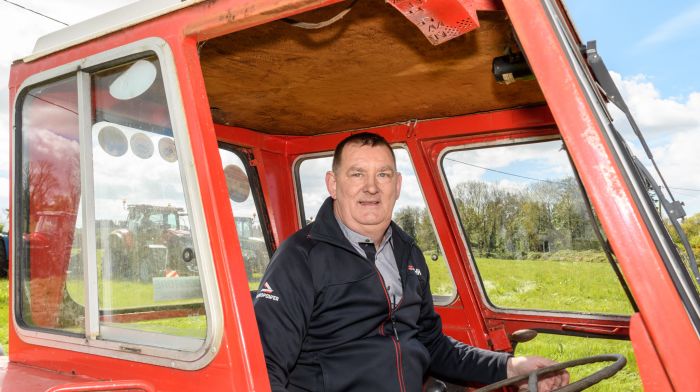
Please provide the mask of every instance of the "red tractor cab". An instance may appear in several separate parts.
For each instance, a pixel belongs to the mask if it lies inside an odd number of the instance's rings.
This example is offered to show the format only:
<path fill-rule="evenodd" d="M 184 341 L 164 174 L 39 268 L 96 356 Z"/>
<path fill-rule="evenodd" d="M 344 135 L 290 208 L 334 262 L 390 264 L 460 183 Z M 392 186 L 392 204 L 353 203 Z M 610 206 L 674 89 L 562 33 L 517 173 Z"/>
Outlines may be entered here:
<path fill-rule="evenodd" d="M 683 207 L 649 171 L 653 156 L 635 157 L 629 145 L 646 143 L 611 121 L 610 104 L 628 112 L 593 42 L 582 42 L 560 0 L 320 1 L 275 0 L 141 1 L 40 38 L 31 54 L 12 63 L 10 79 L 11 124 L 10 295 L 9 355 L 1 366 L 0 388 L 9 391 L 186 391 L 196 389 L 250 391 L 270 388 L 251 298 L 274 251 L 293 233 L 313 221 L 327 193 L 322 180 L 337 142 L 361 130 L 379 133 L 391 143 L 404 184 L 393 219 L 416 240 L 429 263 L 432 293 L 445 333 L 473 346 L 498 351 L 544 355 L 561 361 L 598 354 L 615 362 L 618 372 L 590 369 L 608 390 L 700 391 L 696 370 L 700 364 L 700 272 L 680 227 Z M 454 391 L 477 387 L 448 385 Z M 574 380 L 585 376 L 572 368 Z"/>

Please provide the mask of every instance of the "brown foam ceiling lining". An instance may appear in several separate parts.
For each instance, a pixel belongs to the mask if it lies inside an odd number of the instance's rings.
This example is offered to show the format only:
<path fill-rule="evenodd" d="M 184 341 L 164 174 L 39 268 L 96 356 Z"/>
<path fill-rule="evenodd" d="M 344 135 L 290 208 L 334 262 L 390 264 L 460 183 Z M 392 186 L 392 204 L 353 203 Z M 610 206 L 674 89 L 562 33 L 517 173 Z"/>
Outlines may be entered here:
<path fill-rule="evenodd" d="M 491 63 L 494 57 L 503 55 L 506 48 L 513 45 L 512 28 L 503 11 L 478 12 L 480 25 L 478 29 L 435 47 L 404 16 L 381 1 L 359 0 L 345 17 L 332 25 L 316 30 L 297 28 L 283 21 L 277 21 L 207 41 L 201 49 L 201 62 L 214 122 L 275 134 L 307 135 L 363 128 L 418 119 L 439 118 L 537 104 L 545 101 L 536 81 L 521 81 L 508 85 L 497 84 L 491 72 Z M 299 21 L 317 22 L 329 19 L 345 8 L 348 4 L 340 4 L 294 17 Z"/>

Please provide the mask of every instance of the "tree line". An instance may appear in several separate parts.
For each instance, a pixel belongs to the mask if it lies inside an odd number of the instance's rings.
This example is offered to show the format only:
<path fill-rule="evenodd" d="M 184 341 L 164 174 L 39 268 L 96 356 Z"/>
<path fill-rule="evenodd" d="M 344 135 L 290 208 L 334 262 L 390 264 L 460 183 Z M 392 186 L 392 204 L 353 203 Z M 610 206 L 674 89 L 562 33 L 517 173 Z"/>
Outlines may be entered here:
<path fill-rule="evenodd" d="M 507 188 L 483 181 L 466 181 L 452 188 L 452 194 L 461 223 L 472 250 L 477 257 L 486 257 L 516 259 L 528 258 L 538 258 L 538 254 L 568 250 L 581 251 L 589 250 L 602 251 L 597 239 L 576 181 L 572 176 L 559 181 L 544 181 L 530 184 L 523 188 Z M 409 234 L 413 236 L 424 251 L 432 251 L 438 249 L 437 244 L 427 210 L 416 207 L 404 207 L 396 212 L 395 221 Z"/>
<path fill-rule="evenodd" d="M 577 182 L 572 176 L 558 181 L 545 181 L 532 183 L 523 188 L 508 188 L 481 181 L 469 181 L 460 183 L 451 190 L 459 218 L 472 251 L 476 257 L 519 259 L 527 258 L 535 259 L 558 253 L 569 256 L 574 252 L 597 255 L 592 259 L 604 261 L 604 256 Z M 439 248 L 427 209 L 414 206 L 400 208 L 394 215 L 394 220 L 410 235 L 417 240 L 418 245 L 423 251 L 439 254 Z M 681 224 L 688 238 L 696 256 L 700 256 L 700 213 L 684 219 Z M 672 239 L 682 248 L 678 235 L 668 222 L 666 222 Z"/>
<path fill-rule="evenodd" d="M 687 237 L 697 261 L 700 261 L 700 213 L 696 214 L 686 218 L 681 222 L 681 226 Z M 682 256 L 684 253 L 683 246 L 679 236 L 669 221 L 665 218 L 664 222 L 673 240 L 679 248 Z"/>

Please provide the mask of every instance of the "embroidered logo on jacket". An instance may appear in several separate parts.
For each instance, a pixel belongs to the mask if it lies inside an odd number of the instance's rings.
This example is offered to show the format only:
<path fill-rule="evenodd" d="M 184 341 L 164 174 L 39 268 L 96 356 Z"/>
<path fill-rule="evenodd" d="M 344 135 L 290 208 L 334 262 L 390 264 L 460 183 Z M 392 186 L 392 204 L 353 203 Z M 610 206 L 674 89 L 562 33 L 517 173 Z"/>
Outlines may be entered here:
<path fill-rule="evenodd" d="M 258 298 L 262 298 L 269 299 L 275 301 L 279 301 L 279 296 L 273 295 L 272 294 L 274 290 L 272 288 L 269 284 L 268 282 L 265 282 L 260 290 L 260 292 L 256 295 L 256 299 Z"/>
<path fill-rule="evenodd" d="M 422 275 L 421 270 L 416 268 L 412 265 L 409 265 L 408 268 L 408 270 L 414 272 L 417 276 L 421 276 Z"/>

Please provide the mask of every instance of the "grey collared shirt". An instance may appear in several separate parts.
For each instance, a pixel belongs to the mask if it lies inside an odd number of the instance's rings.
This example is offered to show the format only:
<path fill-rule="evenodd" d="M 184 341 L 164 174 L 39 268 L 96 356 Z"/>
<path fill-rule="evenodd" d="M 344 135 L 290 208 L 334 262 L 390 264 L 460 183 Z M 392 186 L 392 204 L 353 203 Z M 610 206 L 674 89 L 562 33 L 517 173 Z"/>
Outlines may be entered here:
<path fill-rule="evenodd" d="M 394 306 L 400 302 L 403 292 L 399 271 L 396 263 L 391 240 L 392 234 L 392 228 L 389 226 L 376 252 L 375 265 L 379 271 L 385 283 L 389 297 Z M 358 253 L 366 257 L 366 253 L 358 243 L 372 243 L 371 239 L 348 228 L 336 215 L 336 219 L 344 235 Z"/>

